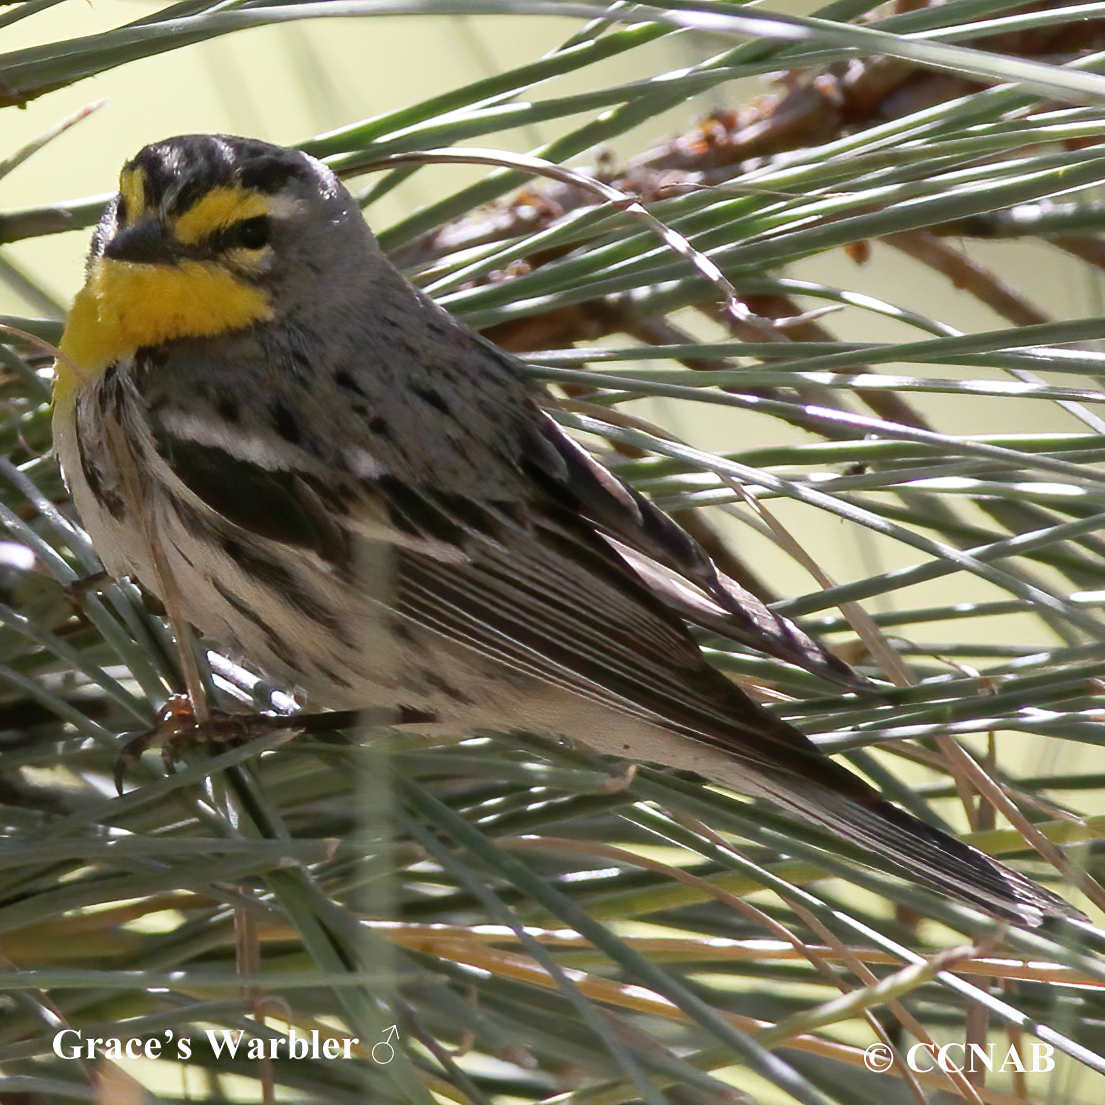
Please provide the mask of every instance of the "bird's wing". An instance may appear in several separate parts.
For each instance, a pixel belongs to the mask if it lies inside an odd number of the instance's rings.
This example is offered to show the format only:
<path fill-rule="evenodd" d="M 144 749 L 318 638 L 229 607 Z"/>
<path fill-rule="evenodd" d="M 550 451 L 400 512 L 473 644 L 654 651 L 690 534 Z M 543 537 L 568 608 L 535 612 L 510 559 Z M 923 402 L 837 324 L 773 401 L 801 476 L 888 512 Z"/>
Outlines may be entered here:
<path fill-rule="evenodd" d="M 602 533 L 655 596 L 690 623 L 760 652 L 765 652 L 833 680 L 860 689 L 870 690 L 874 685 L 808 635 L 794 622 L 772 611 L 759 598 L 717 568 L 704 549 L 671 518 L 638 493 L 622 483 L 559 428 L 547 415 L 530 422 L 530 437 L 542 447 L 527 450 L 534 477 L 548 493 L 573 508 Z"/>
<path fill-rule="evenodd" d="M 805 736 L 756 705 L 731 682 L 706 663 L 680 617 L 658 599 L 630 565 L 572 509 L 542 496 L 526 503 L 457 503 L 430 491 L 389 487 L 398 527 L 423 538 L 427 548 L 447 542 L 465 549 L 463 559 L 449 559 L 407 547 L 397 549 L 395 609 L 407 618 L 528 674 L 723 750 L 752 770 L 832 772 L 832 768 Z"/>
<path fill-rule="evenodd" d="M 678 614 L 657 598 L 643 577 L 572 507 L 535 488 L 533 498 L 476 499 L 408 484 L 390 471 L 371 478 L 327 480 L 285 448 L 246 456 L 240 442 L 205 440 L 179 433 L 183 421 L 163 416 L 150 420 L 158 453 L 185 486 L 224 519 L 259 537 L 312 551 L 355 585 L 360 543 L 386 541 L 394 548 L 394 603 L 397 613 L 514 669 L 717 747 L 748 763 L 778 768 L 793 757 L 799 773 L 818 754 L 803 735 L 761 710 L 732 683 L 706 663 Z"/>
<path fill-rule="evenodd" d="M 871 684 L 791 622 L 719 570 L 704 549 L 673 520 L 599 464 L 538 406 L 543 394 L 517 360 L 466 332 L 429 303 L 421 326 L 409 326 L 411 349 L 379 344 L 368 331 L 362 348 L 318 369 L 307 391 L 289 373 L 268 374 L 249 343 L 242 344 L 243 364 L 234 369 L 239 391 L 256 379 L 277 401 L 239 409 L 233 425 L 221 424 L 210 409 L 227 377 L 226 363 L 214 363 L 203 345 L 178 350 L 142 382 L 157 446 L 186 484 L 229 516 L 245 512 L 244 526 L 263 533 L 268 525 L 328 528 L 325 515 L 350 511 L 366 526 L 378 504 L 410 492 L 449 491 L 448 507 L 463 532 L 465 502 L 483 500 L 512 504 L 555 503 L 611 548 L 611 561 L 686 622 L 849 686 L 870 689 Z M 286 509 L 247 505 L 263 483 L 281 482 L 289 496 Z M 409 543 L 429 540 L 433 527 L 414 517 L 403 536 Z M 234 479 L 224 473 L 226 456 L 243 468 Z M 409 510 L 429 509 L 427 502 L 411 501 Z M 279 355 L 282 345 L 272 341 L 271 358 Z M 295 414 L 307 404 L 314 417 Z M 164 386 L 169 375 L 179 386 Z"/>

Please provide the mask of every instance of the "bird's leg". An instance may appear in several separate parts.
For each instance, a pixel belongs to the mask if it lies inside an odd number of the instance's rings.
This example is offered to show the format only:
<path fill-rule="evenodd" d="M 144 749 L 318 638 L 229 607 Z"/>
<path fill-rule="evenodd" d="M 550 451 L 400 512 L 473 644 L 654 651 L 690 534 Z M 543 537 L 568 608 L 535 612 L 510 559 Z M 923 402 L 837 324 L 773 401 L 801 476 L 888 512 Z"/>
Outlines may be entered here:
<path fill-rule="evenodd" d="M 117 791 L 121 794 L 124 775 L 128 767 L 136 763 L 144 751 L 155 746 L 160 747 L 166 772 L 173 773 L 173 765 L 185 751 L 197 747 L 234 747 L 283 729 L 301 731 L 318 718 L 331 715 L 293 715 L 237 714 L 207 710 L 204 720 L 198 720 L 188 694 L 177 694 L 172 696 L 164 705 L 154 726 L 129 738 L 123 746 L 116 764 L 115 779 Z"/>
<path fill-rule="evenodd" d="M 160 571 L 162 578 L 161 593 L 166 610 L 166 614 L 176 645 L 194 726 L 200 728 L 209 722 L 212 715 L 196 655 L 194 633 L 190 624 L 182 615 L 175 581 L 168 572 Z"/>
<path fill-rule="evenodd" d="M 176 694 L 165 703 L 154 726 L 131 737 L 124 744 L 116 764 L 115 777 L 117 791 L 121 794 L 124 774 L 149 747 L 160 747 L 166 772 L 172 773 L 174 763 L 184 752 L 196 747 L 227 749 L 269 735 L 278 730 L 288 730 L 297 733 L 326 734 L 354 728 L 383 728 L 436 721 L 435 715 L 406 708 L 374 708 L 285 715 L 250 713 L 233 714 L 218 710 L 210 711 L 202 723 L 196 718 L 187 694 Z"/>

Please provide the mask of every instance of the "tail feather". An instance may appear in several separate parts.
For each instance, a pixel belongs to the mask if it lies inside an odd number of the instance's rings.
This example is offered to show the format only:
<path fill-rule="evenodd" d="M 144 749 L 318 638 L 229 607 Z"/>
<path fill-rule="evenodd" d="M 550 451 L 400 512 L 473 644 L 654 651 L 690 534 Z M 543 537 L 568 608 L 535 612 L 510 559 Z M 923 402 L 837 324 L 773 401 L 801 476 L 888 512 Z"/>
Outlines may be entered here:
<path fill-rule="evenodd" d="M 993 858 L 879 798 L 873 790 L 869 801 L 862 801 L 833 789 L 810 782 L 799 789 L 789 780 L 785 788 L 770 787 L 773 799 L 780 805 L 893 862 L 912 878 L 997 918 L 1034 928 L 1051 918 L 1085 919 L 1083 914 L 1061 898 Z"/>

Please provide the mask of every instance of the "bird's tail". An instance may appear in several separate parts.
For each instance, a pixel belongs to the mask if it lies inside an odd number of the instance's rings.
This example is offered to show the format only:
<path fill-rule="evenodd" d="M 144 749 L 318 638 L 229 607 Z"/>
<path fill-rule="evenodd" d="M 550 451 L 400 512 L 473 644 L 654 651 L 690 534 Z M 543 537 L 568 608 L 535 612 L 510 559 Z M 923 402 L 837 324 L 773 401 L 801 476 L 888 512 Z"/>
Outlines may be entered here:
<path fill-rule="evenodd" d="M 874 791 L 858 794 L 854 786 L 845 791 L 828 780 L 823 784 L 808 778 L 799 781 L 790 778 L 769 780 L 766 790 L 777 804 L 892 862 L 910 877 L 999 919 L 1035 928 L 1051 917 L 1085 918 L 1077 909 L 1023 875 L 939 829 L 924 822 L 885 801 Z M 842 770 L 837 764 L 826 764 L 829 775 Z M 848 773 L 851 782 L 859 781 Z"/>

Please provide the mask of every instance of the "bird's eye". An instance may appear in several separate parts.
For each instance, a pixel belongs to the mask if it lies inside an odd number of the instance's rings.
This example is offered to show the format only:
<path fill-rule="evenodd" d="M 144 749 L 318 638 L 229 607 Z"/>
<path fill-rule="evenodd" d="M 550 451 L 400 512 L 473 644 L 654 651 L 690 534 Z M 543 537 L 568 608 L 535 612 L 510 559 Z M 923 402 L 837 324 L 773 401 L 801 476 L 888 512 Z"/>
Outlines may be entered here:
<path fill-rule="evenodd" d="M 220 234 L 218 244 L 223 250 L 238 249 L 259 250 L 269 243 L 270 229 L 269 219 L 262 215 L 241 220 L 229 226 Z"/>

